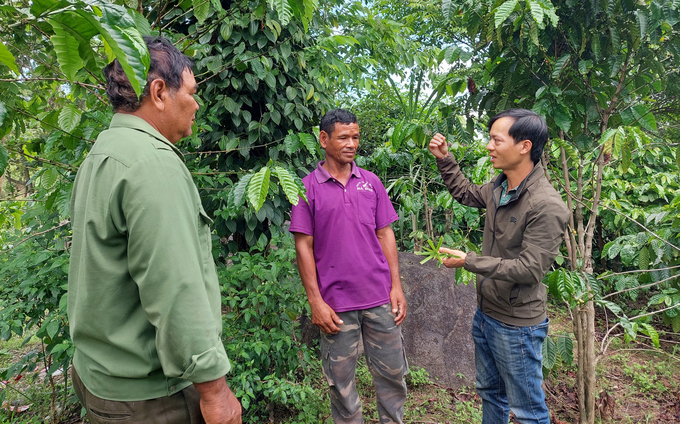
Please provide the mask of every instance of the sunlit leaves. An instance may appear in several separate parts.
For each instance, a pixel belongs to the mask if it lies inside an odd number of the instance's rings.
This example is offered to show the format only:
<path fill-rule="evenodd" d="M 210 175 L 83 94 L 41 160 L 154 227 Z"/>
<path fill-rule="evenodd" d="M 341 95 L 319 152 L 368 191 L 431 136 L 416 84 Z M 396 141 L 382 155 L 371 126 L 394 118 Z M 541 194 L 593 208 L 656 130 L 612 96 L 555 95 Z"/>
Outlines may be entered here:
<path fill-rule="evenodd" d="M 507 0 L 499 6 L 496 10 L 494 18 L 495 27 L 498 28 L 502 25 L 505 20 L 508 19 L 518 4 L 518 0 Z"/>
<path fill-rule="evenodd" d="M 52 43 L 54 46 L 58 61 L 64 73 L 70 81 L 74 81 L 76 76 L 77 71 L 83 67 L 83 62 L 79 53 L 79 44 L 76 39 L 63 29 L 63 27 L 55 21 L 51 21 L 51 25 L 55 33 L 51 38 Z"/>
<path fill-rule="evenodd" d="M 80 123 L 81 113 L 75 106 L 71 104 L 66 104 L 60 113 L 58 120 L 60 128 L 66 132 L 69 133 Z"/>
<path fill-rule="evenodd" d="M 4 43 L 0 42 L 0 63 L 1 63 L 9 67 L 14 73 L 18 75 L 19 71 L 14 57 L 10 51 L 7 48 Z"/>
<path fill-rule="evenodd" d="M 452 15 L 451 16 L 452 8 L 452 0 L 442 0 L 442 11 L 446 19 L 450 19 Z"/>
<path fill-rule="evenodd" d="M 271 171 L 269 167 L 264 167 L 259 171 L 253 175 L 249 182 L 247 194 L 248 201 L 255 211 L 258 211 L 262 206 L 266 198 L 269 187 Z"/>
<path fill-rule="evenodd" d="M 277 166 L 273 169 L 285 194 L 289 202 L 293 205 L 297 205 L 301 195 L 306 200 L 305 192 L 301 192 L 300 187 L 296 184 L 294 179 L 286 169 Z"/>
<path fill-rule="evenodd" d="M 194 11 L 194 16 L 197 20 L 200 25 L 205 21 L 208 16 L 209 11 L 210 7 L 210 0 L 192 0 Z"/>
<path fill-rule="evenodd" d="M 293 12 L 288 0 L 269 0 L 269 4 L 272 9 L 276 10 L 279 20 L 283 26 L 287 26 L 293 16 Z"/>

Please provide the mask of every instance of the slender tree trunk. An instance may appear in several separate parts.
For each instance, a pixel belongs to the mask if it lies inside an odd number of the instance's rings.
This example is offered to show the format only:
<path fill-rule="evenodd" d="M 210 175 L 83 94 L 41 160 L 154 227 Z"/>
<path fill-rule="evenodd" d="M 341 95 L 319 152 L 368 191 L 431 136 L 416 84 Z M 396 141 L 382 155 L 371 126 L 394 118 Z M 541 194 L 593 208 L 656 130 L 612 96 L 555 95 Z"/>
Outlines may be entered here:
<path fill-rule="evenodd" d="M 575 314 L 574 331 L 577 340 L 578 358 L 578 394 L 580 421 L 581 424 L 593 424 L 595 420 L 595 395 L 596 391 L 595 370 L 596 361 L 595 350 L 594 305 L 592 300 L 588 300 L 585 304 L 579 305 Z"/>

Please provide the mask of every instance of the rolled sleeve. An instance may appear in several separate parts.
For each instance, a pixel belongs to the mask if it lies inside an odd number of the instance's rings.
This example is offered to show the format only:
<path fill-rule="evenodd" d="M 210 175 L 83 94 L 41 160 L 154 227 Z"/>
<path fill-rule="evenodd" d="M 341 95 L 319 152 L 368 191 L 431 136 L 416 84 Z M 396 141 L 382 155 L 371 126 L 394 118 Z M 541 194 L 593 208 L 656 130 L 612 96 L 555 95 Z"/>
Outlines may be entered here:
<path fill-rule="evenodd" d="M 221 341 L 205 352 L 191 356 L 191 362 L 180 378 L 197 383 L 212 381 L 230 372 L 231 366 L 223 345 Z"/>

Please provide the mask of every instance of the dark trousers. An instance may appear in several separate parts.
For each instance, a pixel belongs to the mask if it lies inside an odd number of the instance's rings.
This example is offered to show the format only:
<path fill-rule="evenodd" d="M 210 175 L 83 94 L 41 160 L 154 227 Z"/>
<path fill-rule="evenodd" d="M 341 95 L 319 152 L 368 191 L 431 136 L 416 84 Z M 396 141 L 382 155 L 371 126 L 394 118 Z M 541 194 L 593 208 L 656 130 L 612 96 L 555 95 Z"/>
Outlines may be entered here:
<path fill-rule="evenodd" d="M 111 401 L 100 398 L 91 393 L 81 381 L 74 366 L 71 371 L 75 391 L 82 404 L 86 408 L 87 416 L 91 424 L 118 424 L 122 423 L 157 424 L 205 424 L 199 407 L 200 395 L 193 385 L 192 385 L 171 396 L 140 401 Z"/>

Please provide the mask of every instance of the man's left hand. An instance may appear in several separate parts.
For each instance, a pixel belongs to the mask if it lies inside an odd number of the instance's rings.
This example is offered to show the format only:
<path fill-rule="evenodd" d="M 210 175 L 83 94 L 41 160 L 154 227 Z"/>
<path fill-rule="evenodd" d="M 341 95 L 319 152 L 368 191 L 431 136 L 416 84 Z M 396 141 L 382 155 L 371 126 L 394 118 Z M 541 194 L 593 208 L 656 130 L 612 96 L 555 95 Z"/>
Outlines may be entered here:
<path fill-rule="evenodd" d="M 393 288 L 390 293 L 390 299 L 393 313 L 397 314 L 394 320 L 397 326 L 403 322 L 407 315 L 407 304 L 402 288 L 398 287 L 399 288 Z"/>
<path fill-rule="evenodd" d="M 439 250 L 440 253 L 446 253 L 452 256 L 442 260 L 444 264 L 448 268 L 460 268 L 464 266 L 466 257 L 466 253 L 459 250 L 445 248 L 441 247 Z"/>

